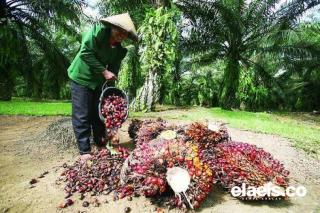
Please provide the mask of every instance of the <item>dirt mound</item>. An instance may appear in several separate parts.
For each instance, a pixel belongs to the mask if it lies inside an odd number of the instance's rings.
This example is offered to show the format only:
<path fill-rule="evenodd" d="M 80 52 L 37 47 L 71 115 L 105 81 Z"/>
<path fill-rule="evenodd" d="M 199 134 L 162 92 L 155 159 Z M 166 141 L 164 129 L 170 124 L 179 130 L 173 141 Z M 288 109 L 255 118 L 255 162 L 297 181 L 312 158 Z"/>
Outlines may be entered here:
<path fill-rule="evenodd" d="M 23 123 L 22 127 L 17 129 L 17 135 L 22 135 L 18 137 L 13 137 L 16 141 L 20 141 L 19 145 L 22 145 L 15 152 L 15 154 L 22 156 L 27 154 L 36 158 L 45 160 L 46 159 L 53 156 L 62 156 L 67 153 L 70 153 L 74 155 L 78 154 L 78 150 L 74 134 L 70 117 L 55 117 L 47 116 L 49 117 L 16 116 L 18 117 L 13 117 L 7 120 L 10 122 Z"/>
<path fill-rule="evenodd" d="M 58 120 L 51 123 L 42 134 L 39 138 L 44 145 L 48 143 L 56 145 L 58 150 L 63 150 L 71 148 L 77 148 L 76 140 L 75 137 L 71 121 L 71 118 L 67 117 L 69 118 L 62 118 Z"/>

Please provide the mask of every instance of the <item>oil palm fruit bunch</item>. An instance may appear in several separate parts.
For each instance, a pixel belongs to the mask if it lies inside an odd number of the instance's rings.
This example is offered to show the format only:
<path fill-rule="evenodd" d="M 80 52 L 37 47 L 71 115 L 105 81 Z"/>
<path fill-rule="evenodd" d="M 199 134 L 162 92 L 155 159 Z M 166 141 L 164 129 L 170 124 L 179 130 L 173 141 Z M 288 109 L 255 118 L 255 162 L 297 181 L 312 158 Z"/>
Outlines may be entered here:
<path fill-rule="evenodd" d="M 137 119 L 133 119 L 128 128 L 128 133 L 130 138 L 135 140 L 137 136 L 137 132 L 138 132 L 143 122 L 143 121 Z"/>
<path fill-rule="evenodd" d="M 203 149 L 211 148 L 217 143 L 224 142 L 229 140 L 229 135 L 227 130 L 225 126 L 223 125 L 216 125 L 213 131 L 207 127 L 209 126 L 202 123 L 197 122 L 191 124 L 187 127 L 186 134 L 194 141 L 200 144 L 201 145 Z"/>
<path fill-rule="evenodd" d="M 131 125 L 131 130 L 132 130 L 129 134 L 134 135 L 134 131 L 133 130 L 138 130 L 136 133 L 135 141 L 137 146 L 138 146 L 146 142 L 148 142 L 157 137 L 160 133 L 162 131 L 166 129 L 167 129 L 167 122 L 163 121 L 163 120 L 159 118 L 156 120 L 146 120 L 141 122 L 143 123 L 138 123 L 136 120 L 136 125 L 133 122 Z M 135 125 L 136 127 L 132 127 Z M 130 125 L 129 128 L 130 130 Z"/>
<path fill-rule="evenodd" d="M 225 189 L 230 190 L 235 186 L 242 187 L 243 183 L 247 189 L 249 186 L 254 187 L 266 186 L 266 184 L 271 184 L 271 186 L 277 186 L 283 192 L 288 187 L 289 179 L 288 180 L 289 171 L 285 169 L 283 164 L 281 164 L 278 160 L 274 159 L 272 155 L 257 146 L 245 143 L 231 141 L 233 142 L 219 143 L 214 148 L 214 158 L 208 162 L 214 173 L 215 178 Z M 274 196 L 271 194 L 263 196 L 248 196 L 245 193 L 237 198 L 249 200 L 252 199 L 256 200 L 268 198 Z M 278 198 L 286 196 L 280 195 Z"/>
<path fill-rule="evenodd" d="M 169 168 L 176 167 L 180 167 L 187 170 L 190 176 L 191 180 L 189 187 L 186 194 L 193 208 L 198 208 L 211 190 L 213 181 L 213 173 L 208 164 L 202 163 L 199 157 L 200 149 L 198 144 L 190 140 L 188 141 L 184 131 L 180 127 L 172 126 L 166 126 L 166 130 L 161 131 L 157 128 L 157 137 L 151 141 L 140 143 L 130 155 L 125 164 L 127 166 L 122 172 L 123 181 L 124 183 L 122 192 L 120 197 L 124 197 L 133 194 L 138 194 L 148 197 L 152 197 L 156 200 L 161 201 L 163 205 L 167 205 L 173 207 L 187 208 L 189 203 L 180 196 L 175 195 L 168 185 L 166 178 L 166 173 Z M 144 127 L 142 125 L 139 131 Z"/>

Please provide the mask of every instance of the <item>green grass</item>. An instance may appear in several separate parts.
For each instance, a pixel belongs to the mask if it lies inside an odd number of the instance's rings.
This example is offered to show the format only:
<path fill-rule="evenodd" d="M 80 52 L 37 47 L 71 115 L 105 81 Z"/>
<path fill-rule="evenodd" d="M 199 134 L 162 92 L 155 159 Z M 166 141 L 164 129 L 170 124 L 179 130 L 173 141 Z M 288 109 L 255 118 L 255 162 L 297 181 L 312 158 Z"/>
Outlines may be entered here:
<path fill-rule="evenodd" d="M 45 102 L 41 101 L 32 101 L 20 99 L 15 99 L 11 101 L 0 101 L 0 114 L 5 115 L 33 115 L 38 116 L 67 115 L 71 115 L 71 104 L 70 102 L 56 101 Z"/>
<path fill-rule="evenodd" d="M 154 118 L 161 117 L 165 119 L 176 120 L 197 121 L 206 119 L 211 120 L 220 120 L 227 123 L 231 127 L 258 132 L 277 135 L 290 139 L 295 147 L 302 149 L 318 158 L 320 155 L 320 121 L 319 117 L 310 115 L 307 113 L 282 113 L 278 112 L 270 114 L 261 112 L 257 113 L 241 111 L 228 111 L 217 108 L 205 108 L 199 107 L 181 108 L 177 108 L 173 106 L 158 106 L 158 112 L 145 113 L 141 112 L 130 112 L 129 115 L 132 118 Z M 61 115 L 71 115 L 71 102 L 60 101 L 41 102 L 18 99 L 15 99 L 11 101 L 0 101 L 0 114 L 11 115 L 34 115 L 38 116 Z"/>

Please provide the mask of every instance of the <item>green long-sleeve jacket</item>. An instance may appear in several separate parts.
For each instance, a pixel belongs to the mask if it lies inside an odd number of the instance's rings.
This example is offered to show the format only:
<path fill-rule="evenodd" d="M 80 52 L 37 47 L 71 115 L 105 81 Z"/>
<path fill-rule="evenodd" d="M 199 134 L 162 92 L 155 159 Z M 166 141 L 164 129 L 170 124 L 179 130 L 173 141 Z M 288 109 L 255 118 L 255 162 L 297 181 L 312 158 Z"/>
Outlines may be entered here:
<path fill-rule="evenodd" d="M 127 52 L 127 49 L 123 48 L 120 44 L 113 48 L 109 44 L 109 40 L 111 33 L 111 28 L 102 24 L 98 23 L 93 26 L 88 32 L 84 34 L 79 52 L 77 54 L 68 69 L 68 74 L 69 78 L 78 83 L 91 89 L 95 89 L 102 84 L 105 80 L 102 74 L 103 71 L 108 67 L 107 69 L 117 75 L 119 70 L 122 59 L 124 58 Z"/>

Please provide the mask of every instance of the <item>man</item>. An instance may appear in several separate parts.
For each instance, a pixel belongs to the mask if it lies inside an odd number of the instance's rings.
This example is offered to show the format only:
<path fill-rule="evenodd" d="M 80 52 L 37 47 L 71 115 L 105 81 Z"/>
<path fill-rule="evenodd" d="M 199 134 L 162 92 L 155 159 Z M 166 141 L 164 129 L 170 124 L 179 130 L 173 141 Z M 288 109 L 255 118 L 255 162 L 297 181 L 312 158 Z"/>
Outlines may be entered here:
<path fill-rule="evenodd" d="M 105 127 L 103 123 L 99 118 L 98 109 L 99 98 L 101 93 L 101 87 L 104 81 L 113 81 L 117 79 L 117 75 L 122 59 L 126 56 L 127 50 L 121 46 L 121 42 L 128 38 L 137 41 L 138 39 L 135 27 L 128 13 L 112 16 L 100 20 L 101 23 L 96 24 L 83 36 L 81 46 L 79 51 L 68 69 L 68 75 L 71 80 L 72 112 L 72 122 L 82 161 L 88 160 L 91 151 L 90 142 L 91 128 L 93 132 L 93 140 L 98 147 L 102 147 L 106 145 L 105 136 Z"/>

